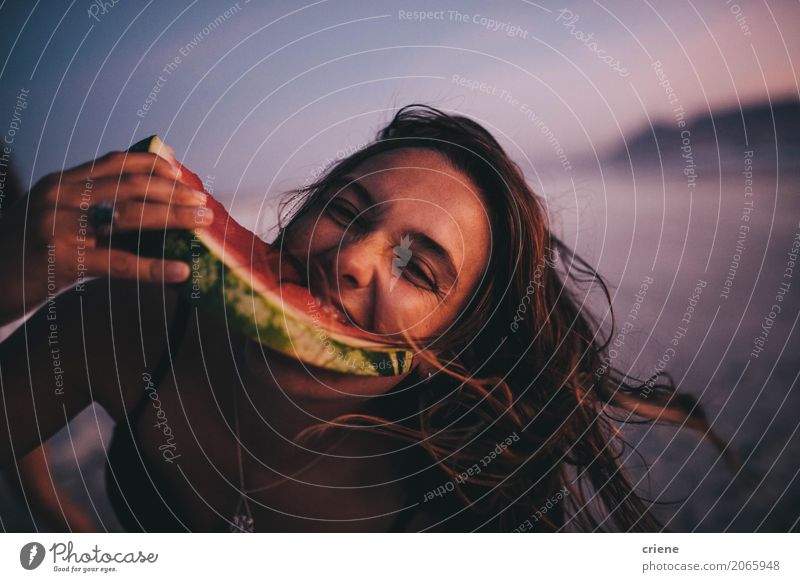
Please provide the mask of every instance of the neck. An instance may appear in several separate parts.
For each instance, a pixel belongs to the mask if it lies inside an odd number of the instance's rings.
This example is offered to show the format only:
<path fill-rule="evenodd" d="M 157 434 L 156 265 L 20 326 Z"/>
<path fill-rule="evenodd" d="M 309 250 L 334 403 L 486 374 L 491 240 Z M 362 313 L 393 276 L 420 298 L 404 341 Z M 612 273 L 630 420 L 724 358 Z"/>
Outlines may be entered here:
<path fill-rule="evenodd" d="M 335 393 L 321 381 L 317 380 L 292 359 L 272 352 L 265 352 L 270 362 L 268 367 L 258 347 L 248 341 L 244 350 L 245 356 L 239 369 L 243 370 L 244 390 L 239 385 L 238 411 L 243 440 L 254 443 L 255 450 L 264 451 L 271 462 L 282 458 L 289 465 L 303 464 L 313 458 L 319 457 L 317 453 L 305 451 L 304 446 L 293 443 L 296 435 L 305 429 L 315 425 L 327 423 L 344 414 L 362 411 L 366 398 L 341 395 Z M 309 444 L 306 448 L 328 452 L 329 442 L 338 442 L 345 433 L 334 431 L 331 439 Z M 337 394 L 334 398 L 319 398 L 316 394 Z"/>

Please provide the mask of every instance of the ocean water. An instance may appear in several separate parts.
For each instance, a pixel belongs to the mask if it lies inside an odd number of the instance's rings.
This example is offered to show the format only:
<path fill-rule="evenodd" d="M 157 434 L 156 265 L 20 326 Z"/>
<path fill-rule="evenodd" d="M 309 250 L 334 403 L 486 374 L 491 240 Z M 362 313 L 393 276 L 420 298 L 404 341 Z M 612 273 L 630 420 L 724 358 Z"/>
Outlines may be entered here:
<path fill-rule="evenodd" d="M 661 426 L 625 428 L 627 439 L 648 464 L 631 455 L 628 465 L 649 497 L 667 504 L 658 507 L 657 515 L 674 531 L 797 531 L 800 514 L 799 452 L 800 398 L 797 381 L 800 370 L 800 334 L 797 328 L 800 303 L 800 174 L 795 164 L 776 164 L 773 156 L 760 160 L 757 150 L 747 162 L 743 154 L 718 161 L 714 155 L 688 179 L 685 160 L 666 168 L 611 166 L 580 171 L 580 179 L 548 174 L 542 181 L 541 192 L 557 211 L 563 234 L 611 283 L 618 326 L 628 323 L 631 331 L 622 337 L 615 365 L 641 379 L 663 368 L 673 376 L 680 390 L 697 396 L 712 426 L 746 468 L 741 472 L 726 465 L 712 446 L 690 431 Z"/>

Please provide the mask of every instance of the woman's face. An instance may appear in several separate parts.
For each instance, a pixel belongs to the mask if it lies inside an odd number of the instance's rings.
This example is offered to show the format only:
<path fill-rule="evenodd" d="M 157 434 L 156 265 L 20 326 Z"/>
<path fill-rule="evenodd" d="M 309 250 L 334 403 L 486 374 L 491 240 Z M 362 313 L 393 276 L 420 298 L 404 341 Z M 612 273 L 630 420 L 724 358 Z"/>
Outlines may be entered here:
<path fill-rule="evenodd" d="M 319 204 L 287 226 L 282 248 L 308 267 L 310 291 L 342 309 L 342 314 L 351 324 L 367 331 L 401 341 L 403 330 L 415 338 L 435 337 L 445 332 L 463 308 L 483 277 L 489 256 L 491 235 L 488 216 L 477 188 L 463 173 L 453 169 L 441 154 L 429 150 L 409 148 L 377 155 L 363 163 L 321 197 Z M 362 396 L 387 392 L 401 378 L 363 378 L 307 367 L 289 358 L 279 358 L 281 373 L 286 375 L 284 389 L 294 394 L 328 398 L 357 394 Z M 325 286 L 315 272 L 323 272 L 329 286 L 327 296 L 323 296 Z M 276 362 L 268 358 L 274 373 Z"/>

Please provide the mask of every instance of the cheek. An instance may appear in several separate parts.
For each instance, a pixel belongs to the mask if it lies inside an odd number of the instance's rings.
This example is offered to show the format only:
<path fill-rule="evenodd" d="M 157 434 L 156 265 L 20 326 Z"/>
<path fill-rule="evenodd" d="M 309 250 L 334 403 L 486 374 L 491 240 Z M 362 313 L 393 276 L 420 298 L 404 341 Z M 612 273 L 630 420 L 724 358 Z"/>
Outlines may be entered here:
<path fill-rule="evenodd" d="M 287 228 L 284 243 L 290 249 L 311 255 L 341 243 L 341 230 L 325 217 L 313 211 L 308 215 L 295 221 Z"/>
<path fill-rule="evenodd" d="M 471 286 L 467 287 L 472 280 L 483 274 L 470 272 L 461 272 L 458 285 L 443 296 L 437 296 L 404 284 L 402 291 L 400 282 L 392 293 L 385 294 L 389 301 L 381 307 L 384 312 L 396 311 L 402 314 L 404 320 L 411 323 L 407 327 L 414 337 L 438 337 L 449 332 L 452 325 L 456 321 L 456 327 L 461 324 L 467 314 L 466 307 L 476 292 L 485 293 L 484 289 L 479 289 L 479 281 L 475 281 Z"/>
<path fill-rule="evenodd" d="M 433 335 L 445 328 L 452 319 L 448 306 L 438 297 L 426 291 L 416 289 L 404 281 L 398 281 L 392 291 L 386 290 L 382 293 L 376 306 L 377 319 L 376 323 L 379 333 L 392 334 L 398 334 L 405 330 L 414 337 L 425 337 Z"/>

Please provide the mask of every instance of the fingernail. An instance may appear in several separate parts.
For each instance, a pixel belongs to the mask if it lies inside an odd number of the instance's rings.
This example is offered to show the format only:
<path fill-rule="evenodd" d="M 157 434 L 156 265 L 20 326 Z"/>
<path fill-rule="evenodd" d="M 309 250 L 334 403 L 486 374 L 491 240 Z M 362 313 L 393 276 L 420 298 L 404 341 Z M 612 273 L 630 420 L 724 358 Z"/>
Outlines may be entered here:
<path fill-rule="evenodd" d="M 192 193 L 195 200 L 203 204 L 207 202 L 208 195 L 205 193 L 200 191 L 194 190 L 193 189 Z"/>
<path fill-rule="evenodd" d="M 180 262 L 170 262 L 165 265 L 165 280 L 172 282 L 179 282 L 184 280 L 189 276 L 190 270 L 187 264 Z"/>
<path fill-rule="evenodd" d="M 182 172 L 179 166 L 173 166 L 173 171 L 175 178 L 176 179 L 180 179 L 181 175 L 182 177 Z"/>

